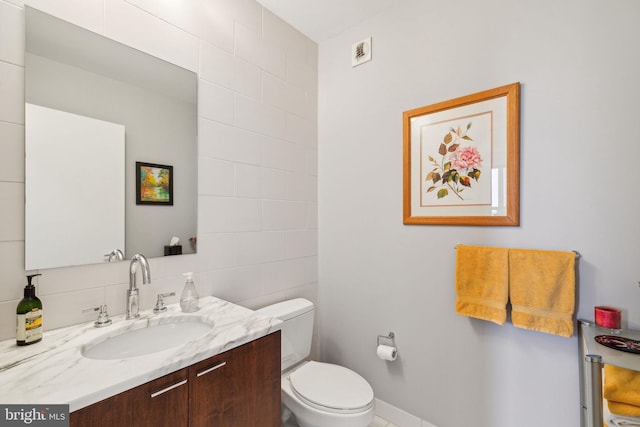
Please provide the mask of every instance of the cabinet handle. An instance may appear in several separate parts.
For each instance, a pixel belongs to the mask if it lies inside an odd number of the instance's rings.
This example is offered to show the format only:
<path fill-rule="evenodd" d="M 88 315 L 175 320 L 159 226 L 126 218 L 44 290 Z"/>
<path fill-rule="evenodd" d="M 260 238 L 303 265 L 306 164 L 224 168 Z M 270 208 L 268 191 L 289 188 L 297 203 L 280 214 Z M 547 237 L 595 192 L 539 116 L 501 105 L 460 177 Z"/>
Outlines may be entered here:
<path fill-rule="evenodd" d="M 197 377 L 207 374 L 219 368 L 221 368 L 225 366 L 226 364 L 226 362 L 227 361 L 219 363 L 219 364 L 209 368 L 197 373 Z"/>
<path fill-rule="evenodd" d="M 181 386 L 187 383 L 189 381 L 186 379 L 179 382 L 165 388 L 156 392 L 152 393 L 151 394 L 151 398 L 154 398 L 169 391 L 173 389 Z"/>

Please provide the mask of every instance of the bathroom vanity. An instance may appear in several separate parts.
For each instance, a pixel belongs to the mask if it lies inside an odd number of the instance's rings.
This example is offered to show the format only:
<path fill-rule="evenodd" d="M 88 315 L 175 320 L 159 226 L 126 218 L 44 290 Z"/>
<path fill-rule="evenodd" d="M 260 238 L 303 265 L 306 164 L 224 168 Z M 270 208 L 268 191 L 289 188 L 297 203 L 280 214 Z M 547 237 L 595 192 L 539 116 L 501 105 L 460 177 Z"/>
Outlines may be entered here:
<path fill-rule="evenodd" d="M 182 314 L 178 304 L 169 305 L 166 313 L 155 314 L 150 310 L 142 312 L 139 319 L 125 320 L 123 315 L 113 317 L 113 325 L 103 328 L 95 328 L 93 322 L 45 332 L 42 342 L 28 347 L 17 347 L 14 340 L 0 342 L 0 401 L 4 404 L 70 404 L 70 426 L 156 426 L 160 425 L 183 426 L 222 426 L 247 427 L 280 426 L 280 321 L 213 297 L 205 297 L 200 300 L 200 308 L 196 313 Z M 160 327 L 179 324 L 185 332 L 193 325 L 205 323 L 210 326 L 205 332 L 181 345 L 171 344 L 170 332 L 159 338 L 144 333 Z M 141 342 L 142 354 L 120 357 L 117 352 L 92 352 L 105 343 L 117 343 L 118 339 L 129 335 L 136 338 L 127 345 L 134 347 Z M 169 347 L 157 346 L 166 341 Z"/>
<path fill-rule="evenodd" d="M 95 426 L 177 426 L 217 426 L 221 427 L 258 426 L 280 426 L 280 335 L 278 331 L 137 387 L 71 413 L 70 427 Z"/>

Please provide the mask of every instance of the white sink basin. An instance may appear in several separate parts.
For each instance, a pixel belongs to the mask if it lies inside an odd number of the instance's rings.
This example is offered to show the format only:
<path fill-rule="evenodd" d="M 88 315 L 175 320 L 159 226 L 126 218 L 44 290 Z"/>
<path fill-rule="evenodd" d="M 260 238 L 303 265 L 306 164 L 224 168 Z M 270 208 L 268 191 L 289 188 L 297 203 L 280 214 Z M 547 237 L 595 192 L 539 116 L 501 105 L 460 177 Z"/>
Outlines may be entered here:
<path fill-rule="evenodd" d="M 166 323 L 151 325 L 135 329 L 130 329 L 104 339 L 103 337 L 85 346 L 82 350 L 83 356 L 90 359 L 109 360 L 131 358 L 150 354 L 186 344 L 201 337 L 213 329 L 213 324 L 202 322 L 196 318 L 185 320 L 181 320 Z"/>

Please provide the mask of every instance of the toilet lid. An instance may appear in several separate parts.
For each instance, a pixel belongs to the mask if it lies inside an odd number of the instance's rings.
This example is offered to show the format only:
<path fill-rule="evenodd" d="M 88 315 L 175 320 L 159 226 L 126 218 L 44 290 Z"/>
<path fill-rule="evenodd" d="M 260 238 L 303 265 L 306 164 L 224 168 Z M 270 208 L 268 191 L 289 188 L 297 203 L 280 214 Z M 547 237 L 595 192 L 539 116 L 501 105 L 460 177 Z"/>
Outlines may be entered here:
<path fill-rule="evenodd" d="M 295 394 L 306 403 L 321 410 L 343 413 L 359 412 L 372 406 L 374 397 L 373 390 L 366 380 L 354 371 L 339 365 L 310 361 L 298 369 L 289 376 L 291 387 Z"/>

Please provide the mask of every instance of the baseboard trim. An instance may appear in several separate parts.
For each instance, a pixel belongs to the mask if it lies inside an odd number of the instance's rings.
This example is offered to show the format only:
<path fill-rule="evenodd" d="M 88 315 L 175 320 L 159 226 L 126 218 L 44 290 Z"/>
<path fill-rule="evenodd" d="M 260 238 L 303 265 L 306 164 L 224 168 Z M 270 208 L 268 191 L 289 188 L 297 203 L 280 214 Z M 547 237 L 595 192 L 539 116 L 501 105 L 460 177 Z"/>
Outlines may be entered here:
<path fill-rule="evenodd" d="M 423 420 L 407 412 L 381 400 L 376 397 L 376 415 L 390 422 L 398 427 L 437 427 L 437 426 L 425 420 Z"/>

